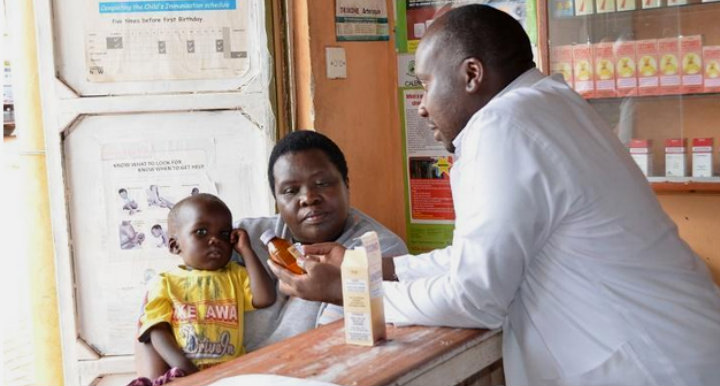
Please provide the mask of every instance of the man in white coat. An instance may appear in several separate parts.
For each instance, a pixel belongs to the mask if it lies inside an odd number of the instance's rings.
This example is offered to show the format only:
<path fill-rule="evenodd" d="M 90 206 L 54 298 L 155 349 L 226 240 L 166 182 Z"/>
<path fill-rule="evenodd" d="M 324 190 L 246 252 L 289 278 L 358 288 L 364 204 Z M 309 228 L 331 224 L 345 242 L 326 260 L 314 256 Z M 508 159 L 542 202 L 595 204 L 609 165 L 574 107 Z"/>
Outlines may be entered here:
<path fill-rule="evenodd" d="M 416 54 L 416 74 L 426 91 L 418 113 L 428 119 L 435 138 L 455 155 L 450 179 L 457 219 L 451 246 L 424 254 L 388 259 L 386 278 L 397 277 L 398 281 L 384 281 L 385 315 L 389 322 L 504 329 L 503 355 L 507 383 L 513 385 L 715 385 L 720 383 L 720 295 L 705 265 L 679 237 L 675 225 L 662 210 L 642 173 L 602 118 L 558 76 L 543 76 L 534 65 L 529 41 L 520 24 L 505 13 L 484 5 L 469 5 L 452 10 L 436 20 L 421 41 Z M 327 256 L 306 262 L 307 275 L 295 276 L 271 264 L 286 293 L 310 299 L 342 303 L 338 265 L 345 249 L 327 244 L 307 247 L 305 252 Z"/>

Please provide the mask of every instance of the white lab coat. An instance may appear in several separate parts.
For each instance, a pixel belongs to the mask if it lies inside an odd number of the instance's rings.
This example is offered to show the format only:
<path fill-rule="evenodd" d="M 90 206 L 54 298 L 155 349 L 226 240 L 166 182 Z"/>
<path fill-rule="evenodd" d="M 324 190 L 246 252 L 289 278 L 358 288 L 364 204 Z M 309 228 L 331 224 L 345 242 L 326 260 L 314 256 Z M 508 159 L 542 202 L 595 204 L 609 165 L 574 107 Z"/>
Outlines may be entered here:
<path fill-rule="evenodd" d="M 466 327 L 504 328 L 503 353 L 507 384 L 553 385 L 720 384 L 720 294 L 704 264 L 679 237 L 675 225 L 664 213 L 640 170 L 600 116 L 558 77 L 546 77 L 534 68 L 523 74 L 474 115 L 454 141 L 456 149 L 451 181 L 456 217 L 452 246 L 417 256 L 395 258 L 399 282 L 384 282 L 386 316 L 389 322 Z"/>

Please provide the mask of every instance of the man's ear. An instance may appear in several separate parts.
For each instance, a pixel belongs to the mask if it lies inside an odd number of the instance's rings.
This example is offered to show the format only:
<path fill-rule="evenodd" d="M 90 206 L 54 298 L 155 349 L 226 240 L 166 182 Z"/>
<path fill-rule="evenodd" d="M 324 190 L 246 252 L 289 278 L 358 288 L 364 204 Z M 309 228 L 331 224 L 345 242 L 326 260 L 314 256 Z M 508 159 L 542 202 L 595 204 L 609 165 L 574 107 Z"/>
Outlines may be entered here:
<path fill-rule="evenodd" d="M 178 243 L 176 238 L 171 236 L 168 240 L 168 244 L 169 250 L 172 254 L 176 254 L 176 255 L 180 254 L 181 251 Z"/>
<path fill-rule="evenodd" d="M 463 60 L 463 69 L 466 81 L 466 92 L 471 93 L 475 93 L 480 90 L 480 86 L 483 80 L 484 74 L 484 68 L 482 63 L 479 59 L 472 57 Z"/>

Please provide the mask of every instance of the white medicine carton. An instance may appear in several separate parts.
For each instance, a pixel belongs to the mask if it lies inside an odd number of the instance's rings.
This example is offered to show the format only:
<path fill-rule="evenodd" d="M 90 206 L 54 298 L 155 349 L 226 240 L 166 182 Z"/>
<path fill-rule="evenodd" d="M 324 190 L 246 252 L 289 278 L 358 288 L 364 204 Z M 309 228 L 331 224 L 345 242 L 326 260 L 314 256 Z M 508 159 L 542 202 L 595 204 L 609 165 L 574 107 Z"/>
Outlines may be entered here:
<path fill-rule="evenodd" d="M 372 231 L 364 234 L 360 237 L 361 246 L 346 250 L 341 268 L 346 343 L 369 346 L 373 346 L 379 341 L 386 338 L 386 333 L 382 285 L 382 260 L 378 238 L 376 233 Z"/>

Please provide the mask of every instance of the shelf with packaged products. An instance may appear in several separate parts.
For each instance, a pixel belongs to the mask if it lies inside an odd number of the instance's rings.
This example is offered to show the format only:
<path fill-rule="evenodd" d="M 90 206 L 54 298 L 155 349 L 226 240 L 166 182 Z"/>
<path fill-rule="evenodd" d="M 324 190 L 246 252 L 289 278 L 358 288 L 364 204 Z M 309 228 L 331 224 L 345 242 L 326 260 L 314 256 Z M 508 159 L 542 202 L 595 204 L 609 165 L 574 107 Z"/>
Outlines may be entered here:
<path fill-rule="evenodd" d="M 691 0 L 687 0 L 683 5 L 676 1 L 670 0 L 673 5 L 669 5 L 667 1 L 654 1 L 642 0 L 642 2 L 615 0 L 607 0 L 600 2 L 595 2 L 596 6 L 591 13 L 581 14 L 574 13 L 574 8 L 559 10 L 553 8 L 553 4 L 562 3 L 566 3 L 565 8 L 570 0 L 551 1 L 549 18 L 551 23 L 560 22 L 572 22 L 580 20 L 585 21 L 596 19 L 606 21 L 610 19 L 628 19 L 640 17 L 667 17 L 668 13 L 673 14 L 699 12 L 710 10 L 715 6 L 720 6 L 720 0 L 711 1 Z M 612 10 L 598 11 L 597 3 L 608 4 Z M 642 4 L 654 3 L 656 6 L 647 7 Z"/>
<path fill-rule="evenodd" d="M 633 154 L 633 143 L 644 143 L 638 157 L 645 157 L 645 161 L 636 160 L 641 168 L 649 175 L 649 180 L 657 192 L 695 192 L 720 193 L 720 131 L 717 125 L 720 120 L 720 101 L 719 94 L 697 94 L 688 96 L 682 95 L 675 95 L 644 97 L 595 99 L 589 101 L 628 147 Z M 666 165 L 667 159 L 667 142 L 673 140 L 683 141 L 684 170 L 676 173 L 684 177 L 669 177 Z M 693 157 L 693 150 L 699 150 L 703 148 L 695 148 L 694 140 L 702 140 L 711 142 L 703 151 L 711 155 L 705 158 L 705 170 L 715 177 L 692 177 L 693 163 L 700 160 Z"/>
<path fill-rule="evenodd" d="M 562 73 L 571 86 L 587 100 L 609 124 L 628 147 L 633 142 L 646 143 L 644 167 L 635 154 L 636 160 L 657 193 L 720 193 L 720 117 L 720 1 L 688 0 L 685 5 L 676 0 L 657 0 L 658 8 L 643 8 L 639 0 L 633 10 L 602 12 L 559 18 L 553 15 L 555 0 L 548 3 L 545 23 L 541 30 L 547 38 L 543 60 L 549 73 Z M 710 159 L 697 163 L 703 171 L 694 174 L 714 177 L 693 177 L 693 140 L 714 142 L 709 148 Z M 678 170 L 677 159 L 666 154 L 666 144 L 673 141 L 684 143 L 684 166 Z M 566 4 L 570 1 L 573 6 L 581 3 L 618 9 L 621 0 L 560 0 Z"/>
<path fill-rule="evenodd" d="M 703 35 L 704 44 L 715 45 L 720 43 L 720 23 L 716 23 L 720 16 L 720 1 L 704 3 L 693 3 L 683 6 L 677 6 L 648 9 L 641 9 L 633 11 L 613 12 L 562 18 L 550 18 L 550 27 L 547 32 L 551 47 L 572 44 L 594 43 L 605 41 L 655 39 L 694 35 Z"/>
<path fill-rule="evenodd" d="M 608 97 L 601 97 L 585 98 L 588 102 L 593 103 L 595 102 L 600 103 L 618 103 L 627 98 L 631 98 L 635 100 L 639 100 L 651 102 L 656 101 L 665 101 L 670 100 L 679 101 L 684 99 L 688 101 L 704 99 L 704 98 L 711 99 L 720 99 L 720 92 L 700 92 L 696 93 L 675 94 L 657 95 L 632 95 Z"/>

